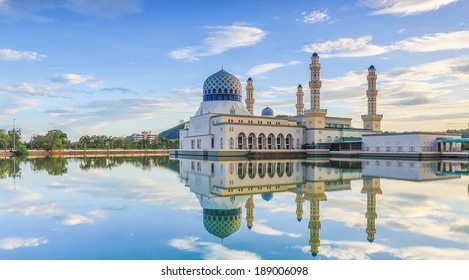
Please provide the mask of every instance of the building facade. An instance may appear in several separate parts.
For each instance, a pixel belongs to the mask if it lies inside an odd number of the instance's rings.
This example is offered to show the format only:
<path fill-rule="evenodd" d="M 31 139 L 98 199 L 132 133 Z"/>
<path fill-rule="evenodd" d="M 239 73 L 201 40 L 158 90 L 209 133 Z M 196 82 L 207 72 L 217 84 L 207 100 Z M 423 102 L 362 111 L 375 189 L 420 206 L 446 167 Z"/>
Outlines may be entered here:
<path fill-rule="evenodd" d="M 454 152 L 461 152 L 461 143 L 444 143 L 445 139 L 461 139 L 461 134 L 442 133 L 422 132 L 405 132 L 403 133 L 388 133 L 376 135 L 363 135 L 363 151 L 367 153 L 378 153 L 382 154 L 387 153 L 397 154 L 408 153 L 431 153 Z"/>
<path fill-rule="evenodd" d="M 140 133 L 133 133 L 132 136 L 133 140 L 136 141 L 144 140 L 148 140 L 151 142 L 157 142 L 158 140 L 158 135 L 156 134 L 152 134 L 151 131 L 143 131 Z"/>

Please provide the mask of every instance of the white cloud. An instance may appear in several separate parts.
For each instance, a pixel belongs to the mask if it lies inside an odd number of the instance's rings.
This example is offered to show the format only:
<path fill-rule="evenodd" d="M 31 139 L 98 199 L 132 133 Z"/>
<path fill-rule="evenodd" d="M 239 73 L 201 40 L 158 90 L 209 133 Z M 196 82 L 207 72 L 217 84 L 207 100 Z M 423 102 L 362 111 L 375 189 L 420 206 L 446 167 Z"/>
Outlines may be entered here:
<path fill-rule="evenodd" d="M 7 250 L 11 250 L 19 248 L 32 247 L 37 247 L 44 244 L 48 243 L 48 240 L 44 238 L 40 237 L 41 238 L 30 238 L 10 237 L 11 238 L 6 238 L 0 239 L 0 249 Z"/>
<path fill-rule="evenodd" d="M 257 65 L 249 69 L 247 74 L 255 76 L 269 72 L 275 69 L 283 67 L 285 65 L 282 63 L 266 63 L 268 64 L 263 64 Z"/>
<path fill-rule="evenodd" d="M 199 101 L 200 99 L 200 95 L 203 91 L 203 89 L 201 88 L 184 88 L 180 89 L 173 89 L 172 92 L 176 94 L 193 96 L 198 98 Z"/>
<path fill-rule="evenodd" d="M 323 57 L 353 57 L 372 56 L 382 54 L 388 52 L 386 48 L 371 44 L 372 36 L 363 36 L 356 38 L 342 38 L 332 41 L 328 41 L 321 43 L 307 45 L 302 48 L 306 52 L 317 52 Z"/>
<path fill-rule="evenodd" d="M 56 203 L 54 202 L 51 202 L 47 203 L 37 203 L 22 207 L 18 207 L 0 208 L 0 215 L 2 215 L 6 213 L 18 213 L 25 216 L 34 215 L 55 215 L 60 213 L 64 211 L 60 208 L 58 208 Z"/>
<path fill-rule="evenodd" d="M 194 237 L 186 237 L 182 239 L 174 239 L 170 241 L 169 245 L 173 247 L 182 251 L 186 251 L 194 253 L 199 253 L 203 259 L 210 260 L 258 260 L 262 259 L 256 254 L 248 251 L 245 251 L 230 249 L 220 244 L 216 243 L 200 241 L 200 238 Z"/>
<path fill-rule="evenodd" d="M 264 100 L 270 102 L 269 104 L 273 104 L 272 102 L 275 101 L 283 101 L 281 100 L 274 100 L 277 99 L 275 98 L 280 96 L 291 95 L 294 100 L 296 100 L 296 95 L 297 86 L 269 86 L 269 87 L 262 91 L 255 92 L 256 100 L 256 104 L 261 104 L 257 102 L 261 102 L 262 98 L 267 100 Z M 256 99 L 259 98 L 260 96 L 260 100 Z"/>
<path fill-rule="evenodd" d="M 304 12 L 302 13 L 303 17 L 303 22 L 309 24 L 313 24 L 315 23 L 327 21 L 330 18 L 328 14 L 327 10 L 316 10 L 308 13 Z"/>
<path fill-rule="evenodd" d="M 373 56 L 386 53 L 393 51 L 422 52 L 429 52 L 445 50 L 469 49 L 469 30 L 455 32 L 430 34 L 419 37 L 410 37 L 400 41 L 388 45 L 382 46 L 371 44 L 372 36 L 363 36 L 355 38 L 345 38 L 307 45 L 303 46 L 303 51 L 308 52 L 318 52 L 323 57 L 356 57 Z"/>
<path fill-rule="evenodd" d="M 371 259 L 373 254 L 388 254 L 400 259 L 413 260 L 461 260 L 469 258 L 469 250 L 467 250 L 456 248 L 444 248 L 425 246 L 415 246 L 398 248 L 394 248 L 383 244 L 354 241 L 343 241 L 321 240 L 321 244 L 319 254 L 327 258 L 343 260 L 367 260 Z M 304 246 L 299 248 L 305 253 L 310 253 L 310 246 Z"/>
<path fill-rule="evenodd" d="M 95 82 L 96 80 L 93 76 L 89 75 L 85 75 L 75 74 L 69 73 L 71 74 L 62 74 L 58 75 L 54 78 L 50 79 L 52 82 L 63 83 L 74 84 L 78 84 L 86 82 Z"/>
<path fill-rule="evenodd" d="M 4 117 L 8 117 L 22 111 L 26 111 L 30 109 L 38 107 L 42 103 L 38 100 L 33 98 L 22 98 L 15 96 L 10 96 L 10 94 L 2 94 L 0 97 L 0 116 Z M 0 85 L 0 87 L 0 93 L 2 90 Z"/>
<path fill-rule="evenodd" d="M 463 30 L 465 31 L 460 31 L 448 33 L 438 33 L 427 35 L 420 37 L 411 37 L 395 43 L 390 47 L 390 50 L 399 50 L 411 52 L 428 52 L 444 50 L 450 50 L 465 49 L 469 48 L 469 30 Z"/>
<path fill-rule="evenodd" d="M 95 211 L 90 211 L 87 216 L 80 215 L 76 214 L 70 215 L 65 218 L 60 222 L 63 224 L 68 225 L 89 224 L 93 224 L 99 220 L 101 220 L 105 218 L 104 212 L 100 210 L 93 210 Z"/>
<path fill-rule="evenodd" d="M 208 36 L 202 40 L 202 42 L 198 45 L 180 48 L 169 53 L 169 56 L 175 59 L 180 59 L 188 61 L 194 61 L 198 60 L 202 57 L 217 55 L 225 52 L 230 49 L 251 46 L 257 44 L 266 36 L 266 32 L 265 32 L 259 28 L 234 24 L 230 26 L 209 26 L 205 27 L 209 32 Z"/>
<path fill-rule="evenodd" d="M 465 260 L 469 259 L 469 250 L 467 250 L 456 248 L 440 248 L 425 246 L 416 246 L 407 248 L 397 249 L 393 255 L 402 259 L 411 260 Z"/>
<path fill-rule="evenodd" d="M 302 236 L 300 234 L 285 232 L 278 230 L 272 228 L 265 225 L 258 221 L 253 225 L 252 230 L 252 231 L 257 233 L 259 234 L 273 236 L 281 236 L 285 235 L 292 238 L 297 238 Z"/>
<path fill-rule="evenodd" d="M 448 5 L 456 2 L 459 0 L 424 0 L 426 1 L 418 0 L 382 0 L 378 1 L 372 0 L 363 0 L 359 2 L 375 10 L 369 14 L 374 15 L 382 15 L 387 14 L 403 16 L 407 16 L 419 14 L 429 12 L 435 11 Z"/>
<path fill-rule="evenodd" d="M 250 68 L 247 73 L 248 75 L 257 76 L 264 74 L 273 70 L 276 69 L 288 66 L 296 65 L 302 63 L 299 61 L 291 61 L 287 63 L 269 63 L 257 65 Z"/>
<path fill-rule="evenodd" d="M 44 85 L 33 85 L 26 83 L 22 83 L 22 84 L 15 86 L 8 86 L 0 85 L 0 91 L 2 91 L 10 93 L 18 93 L 31 95 L 38 96 L 43 96 L 56 97 L 58 91 L 63 91 L 63 88 L 58 86 Z"/>
<path fill-rule="evenodd" d="M 37 52 L 25 51 L 20 51 L 9 49 L 7 49 L 3 48 L 5 49 L 0 49 L 0 60 L 15 61 L 25 60 L 28 61 L 42 61 L 46 59 L 46 55 L 38 54 Z"/>

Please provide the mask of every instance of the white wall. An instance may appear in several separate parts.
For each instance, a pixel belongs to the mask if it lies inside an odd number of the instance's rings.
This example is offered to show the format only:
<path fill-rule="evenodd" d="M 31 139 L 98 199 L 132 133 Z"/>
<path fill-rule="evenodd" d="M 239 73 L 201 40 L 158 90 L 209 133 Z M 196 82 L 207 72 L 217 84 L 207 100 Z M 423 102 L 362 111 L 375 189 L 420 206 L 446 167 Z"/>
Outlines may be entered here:
<path fill-rule="evenodd" d="M 438 138 L 459 138 L 461 137 L 445 134 L 436 134 L 414 133 L 411 134 L 384 134 L 372 136 L 363 135 L 363 150 L 371 152 L 392 152 L 396 153 L 403 152 L 407 153 L 428 152 L 438 152 L 437 142 L 438 144 Z M 460 145 L 454 145 L 455 148 L 460 147 Z"/>
<path fill-rule="evenodd" d="M 330 137 L 332 143 L 337 142 L 336 139 L 340 140 L 343 137 L 362 137 L 363 132 L 362 130 L 344 129 L 318 129 L 314 130 L 306 130 L 307 139 L 307 143 L 311 143 L 314 142 L 315 144 L 322 143 L 327 143 L 328 137 Z M 369 133 L 367 130 L 365 133 Z"/>

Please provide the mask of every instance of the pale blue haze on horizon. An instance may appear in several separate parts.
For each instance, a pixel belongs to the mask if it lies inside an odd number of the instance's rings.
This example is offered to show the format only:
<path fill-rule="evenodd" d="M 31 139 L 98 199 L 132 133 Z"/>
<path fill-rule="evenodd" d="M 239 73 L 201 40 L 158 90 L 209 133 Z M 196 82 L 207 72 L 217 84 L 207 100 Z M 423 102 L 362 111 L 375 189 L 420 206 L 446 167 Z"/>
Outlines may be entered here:
<path fill-rule="evenodd" d="M 201 100 L 204 79 L 221 68 L 239 77 L 243 84 L 250 76 L 254 80 L 257 115 L 266 106 L 273 108 L 276 114 L 295 114 L 296 86 L 301 83 L 308 93 L 309 66 L 311 52 L 318 52 L 322 66 L 322 106 L 333 116 L 352 117 L 354 126 L 361 127 L 360 115 L 366 114 L 366 69 L 372 64 L 377 68 L 379 97 L 378 113 L 384 114 L 382 130 L 393 131 L 417 130 L 440 131 L 450 128 L 468 128 L 469 55 L 468 2 L 464 0 L 304 1 L 220 1 L 68 0 L 62 1 L 0 0 L 0 128 L 11 129 L 13 118 L 23 130 L 23 140 L 28 140 L 31 135 L 45 133 L 51 129 L 62 129 L 73 141 L 85 134 L 103 134 L 122 137 L 143 130 L 162 131 L 193 115 Z M 305 93 L 305 104 L 309 109 L 309 97 Z"/>

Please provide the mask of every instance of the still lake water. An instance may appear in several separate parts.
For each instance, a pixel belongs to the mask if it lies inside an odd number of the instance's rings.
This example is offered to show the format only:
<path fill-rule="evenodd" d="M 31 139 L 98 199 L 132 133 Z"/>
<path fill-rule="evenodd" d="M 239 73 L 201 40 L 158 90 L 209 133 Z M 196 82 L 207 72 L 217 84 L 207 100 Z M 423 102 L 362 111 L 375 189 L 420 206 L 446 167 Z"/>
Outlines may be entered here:
<path fill-rule="evenodd" d="M 6 159 L 0 160 L 0 259 L 171 259 L 175 260 L 196 259 L 406 259 L 469 259 L 469 170 L 467 161 L 341 160 L 262 160 L 206 161 L 195 159 L 170 160 L 166 157 L 117 157 L 113 158 L 78 158 Z"/>

